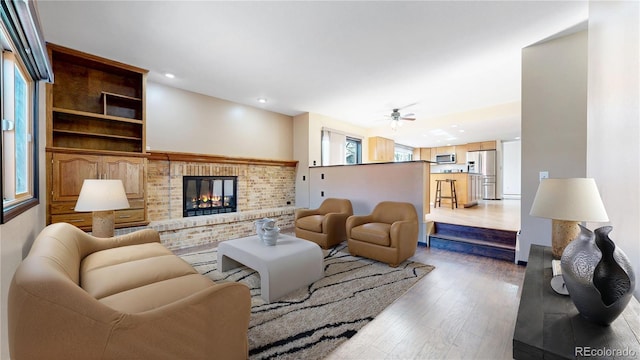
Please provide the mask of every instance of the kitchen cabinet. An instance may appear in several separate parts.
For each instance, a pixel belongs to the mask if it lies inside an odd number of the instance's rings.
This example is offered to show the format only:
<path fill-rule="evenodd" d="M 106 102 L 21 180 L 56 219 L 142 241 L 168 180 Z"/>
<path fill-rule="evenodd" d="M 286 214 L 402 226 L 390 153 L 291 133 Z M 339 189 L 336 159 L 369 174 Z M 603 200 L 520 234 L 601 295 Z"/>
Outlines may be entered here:
<path fill-rule="evenodd" d="M 47 159 L 47 193 L 48 197 L 47 223 L 69 222 L 85 230 L 91 229 L 91 213 L 75 213 L 74 208 L 84 179 L 122 179 L 131 208 L 116 211 L 116 227 L 147 225 L 145 200 L 146 176 L 146 122 L 145 95 L 147 70 L 114 61 L 53 44 L 46 44 L 55 76 L 55 83 L 46 85 L 47 125 L 46 153 Z"/>
<path fill-rule="evenodd" d="M 456 160 L 456 164 L 466 165 L 466 160 L 467 146 L 465 145 L 456 145 L 455 148 Z"/>
<path fill-rule="evenodd" d="M 455 146 L 446 146 L 442 147 L 436 147 L 436 155 L 447 154 L 453 154 L 457 151 L 455 151 Z"/>
<path fill-rule="evenodd" d="M 496 148 L 497 142 L 495 141 L 486 141 L 482 142 L 469 143 L 465 146 L 467 147 L 467 151 L 473 151 L 492 150 L 496 150 L 497 146 Z"/>
<path fill-rule="evenodd" d="M 393 140 L 381 137 L 370 137 L 368 145 L 369 162 L 394 162 L 395 144 Z"/>
<path fill-rule="evenodd" d="M 418 160 L 431 161 L 431 148 L 415 148 L 413 154 L 414 152 L 414 160 Z"/>
<path fill-rule="evenodd" d="M 463 207 L 468 201 L 467 186 L 468 173 L 430 173 L 430 200 L 432 207 L 435 200 L 436 184 L 436 180 L 444 180 L 449 179 L 456 180 L 455 186 L 456 186 L 457 199 L 459 207 Z M 442 182 L 442 196 L 450 196 L 450 184 Z M 444 207 L 444 203 L 450 204 L 450 199 L 443 199 L 442 202 Z"/>

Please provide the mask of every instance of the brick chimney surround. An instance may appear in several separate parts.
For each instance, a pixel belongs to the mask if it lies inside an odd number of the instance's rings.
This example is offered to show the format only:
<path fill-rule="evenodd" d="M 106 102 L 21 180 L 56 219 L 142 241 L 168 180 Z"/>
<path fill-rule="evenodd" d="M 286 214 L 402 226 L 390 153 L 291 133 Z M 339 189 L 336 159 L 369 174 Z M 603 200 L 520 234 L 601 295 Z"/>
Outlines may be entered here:
<path fill-rule="evenodd" d="M 162 243 L 170 249 L 179 249 L 248 236 L 254 232 L 253 221 L 266 217 L 275 218 L 278 226 L 285 229 L 293 227 L 295 204 L 295 179 L 297 162 L 291 161 L 252 159 L 169 152 L 152 152 L 148 159 L 147 170 L 147 210 L 150 223 L 147 227 L 159 231 Z M 191 217 L 183 217 L 183 176 L 214 176 L 237 177 L 237 212 Z M 134 231 L 145 227 L 117 229 L 116 234 L 122 234 Z"/>

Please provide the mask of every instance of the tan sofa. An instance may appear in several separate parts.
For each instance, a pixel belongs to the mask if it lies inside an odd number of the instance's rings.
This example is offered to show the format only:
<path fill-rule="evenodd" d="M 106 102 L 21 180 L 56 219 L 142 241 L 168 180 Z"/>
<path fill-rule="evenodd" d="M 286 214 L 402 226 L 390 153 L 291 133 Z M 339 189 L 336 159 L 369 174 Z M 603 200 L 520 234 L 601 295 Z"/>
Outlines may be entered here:
<path fill-rule="evenodd" d="M 30 359 L 246 359 L 248 355 L 247 335 L 250 313 L 250 294 L 247 286 L 237 283 L 216 283 L 195 271 L 190 265 L 161 245 L 157 231 L 145 230 L 113 238 L 96 238 L 65 222 L 48 226 L 40 233 L 27 256 L 18 268 L 10 285 L 8 303 L 9 350 L 13 360 Z"/>
<path fill-rule="evenodd" d="M 415 208 L 412 203 L 386 201 L 377 204 L 371 214 L 362 216 L 352 216 L 348 218 L 346 224 L 347 242 L 349 251 L 352 255 L 365 257 L 387 263 L 394 268 L 415 254 L 417 247 L 419 231 L 418 216 Z"/>
<path fill-rule="evenodd" d="M 326 198 L 318 209 L 297 209 L 295 213 L 295 233 L 296 237 L 301 238 L 315 242 L 322 248 L 327 249 L 336 245 L 342 242 L 346 239 L 345 230 L 345 223 L 347 218 L 353 214 L 352 204 L 348 199 Z"/>

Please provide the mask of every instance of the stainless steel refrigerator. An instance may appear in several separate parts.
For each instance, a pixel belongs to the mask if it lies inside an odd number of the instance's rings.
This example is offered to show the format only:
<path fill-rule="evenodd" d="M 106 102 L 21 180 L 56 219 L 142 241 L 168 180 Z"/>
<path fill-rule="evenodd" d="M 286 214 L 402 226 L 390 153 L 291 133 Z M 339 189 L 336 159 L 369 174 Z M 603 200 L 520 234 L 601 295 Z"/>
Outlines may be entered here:
<path fill-rule="evenodd" d="M 468 170 L 470 174 L 478 174 L 482 175 L 482 199 L 493 200 L 497 199 L 496 182 L 497 175 L 496 154 L 496 150 L 489 150 L 487 151 L 475 151 L 467 152 L 467 160 Z"/>

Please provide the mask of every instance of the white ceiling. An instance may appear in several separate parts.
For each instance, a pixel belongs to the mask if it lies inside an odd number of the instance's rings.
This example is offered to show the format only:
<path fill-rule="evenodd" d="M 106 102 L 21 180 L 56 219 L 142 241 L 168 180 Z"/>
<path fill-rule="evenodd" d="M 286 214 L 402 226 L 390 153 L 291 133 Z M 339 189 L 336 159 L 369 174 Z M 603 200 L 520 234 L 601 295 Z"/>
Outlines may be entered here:
<path fill-rule="evenodd" d="M 342 2 L 308 1 L 284 2 L 262 1 L 39 1 L 38 7 L 45 38 L 48 41 L 151 70 L 148 80 L 288 115 L 312 112 L 371 128 L 373 133 L 393 138 L 400 143 L 412 146 L 433 146 L 493 139 L 512 139 L 520 134 L 520 49 L 587 20 L 589 3 L 582 1 L 500 1 Z M 416 113 L 417 121 L 405 123 L 398 131 L 391 132 L 385 117 L 394 108 L 416 103 L 404 111 Z M 164 78 L 165 71 L 175 74 L 175 79 Z M 259 97 L 268 98 L 266 105 L 257 103 Z"/>

